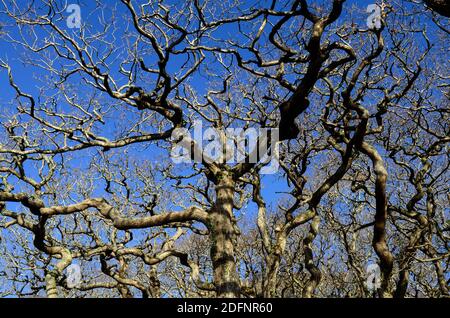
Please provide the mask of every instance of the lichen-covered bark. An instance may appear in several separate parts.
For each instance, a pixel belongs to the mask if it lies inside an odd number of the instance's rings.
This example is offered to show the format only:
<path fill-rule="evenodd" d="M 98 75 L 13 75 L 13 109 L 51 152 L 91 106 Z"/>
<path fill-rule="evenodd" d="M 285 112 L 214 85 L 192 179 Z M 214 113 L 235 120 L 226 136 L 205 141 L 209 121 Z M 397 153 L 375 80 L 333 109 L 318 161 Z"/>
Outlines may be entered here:
<path fill-rule="evenodd" d="M 216 186 L 216 204 L 209 217 L 209 224 L 211 247 L 210 253 L 213 266 L 214 277 L 214 281 L 217 297 L 232 298 L 240 296 L 240 286 L 238 276 L 236 271 L 235 250 L 235 227 L 233 223 L 233 205 L 234 183 L 230 175 L 224 174 L 218 179 Z"/>

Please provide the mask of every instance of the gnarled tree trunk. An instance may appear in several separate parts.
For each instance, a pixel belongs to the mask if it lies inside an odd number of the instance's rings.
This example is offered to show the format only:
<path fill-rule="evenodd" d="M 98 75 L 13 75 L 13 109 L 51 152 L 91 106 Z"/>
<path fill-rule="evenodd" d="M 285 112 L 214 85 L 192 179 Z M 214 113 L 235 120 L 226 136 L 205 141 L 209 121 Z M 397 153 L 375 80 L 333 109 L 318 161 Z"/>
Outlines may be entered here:
<path fill-rule="evenodd" d="M 216 289 L 217 297 L 221 297 L 232 298 L 240 296 L 240 286 L 238 276 L 236 270 L 235 251 L 234 251 L 236 233 L 233 218 L 233 204 L 234 182 L 230 174 L 224 173 L 218 179 L 216 186 L 216 203 L 215 207 L 211 212 L 209 218 L 209 224 L 211 247 L 211 257 L 213 266 L 214 278 L 214 282 Z"/>

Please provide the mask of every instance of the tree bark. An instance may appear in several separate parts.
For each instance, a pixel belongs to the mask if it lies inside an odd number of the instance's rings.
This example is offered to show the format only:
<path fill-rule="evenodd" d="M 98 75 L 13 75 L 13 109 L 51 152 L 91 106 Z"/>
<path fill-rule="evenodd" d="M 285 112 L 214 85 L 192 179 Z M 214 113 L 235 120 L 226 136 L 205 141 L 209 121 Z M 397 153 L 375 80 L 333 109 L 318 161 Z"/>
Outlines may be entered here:
<path fill-rule="evenodd" d="M 373 168 L 376 177 L 375 184 L 376 210 L 372 244 L 374 249 L 380 260 L 380 267 L 382 276 L 381 287 L 379 293 L 382 298 L 392 297 L 388 290 L 389 288 L 389 281 L 392 273 L 393 265 L 393 257 L 388 247 L 386 239 L 387 205 L 386 183 L 387 181 L 387 171 L 384 165 L 383 159 L 375 148 L 367 143 L 363 142 L 361 149 L 371 160 L 373 164 Z"/>
<path fill-rule="evenodd" d="M 209 217 L 209 224 L 211 248 L 210 252 L 212 261 L 214 276 L 214 281 L 217 297 L 228 298 L 235 298 L 240 296 L 240 286 L 238 276 L 236 270 L 235 252 L 234 250 L 236 238 L 236 234 L 233 217 L 233 204 L 234 182 L 231 176 L 226 173 L 222 173 L 218 179 L 216 186 L 216 204 Z"/>
<path fill-rule="evenodd" d="M 46 274 L 45 279 L 45 285 L 46 294 L 48 298 L 58 298 L 57 281 L 58 276 L 59 278 L 59 273 L 56 271 L 50 271 Z"/>
<path fill-rule="evenodd" d="M 319 285 L 322 275 L 318 267 L 315 265 L 313 255 L 313 242 L 318 233 L 318 228 L 320 224 L 320 218 L 316 215 L 311 222 L 310 226 L 310 230 L 303 242 L 305 251 L 305 267 L 309 272 L 311 276 L 307 282 L 302 294 L 304 298 L 310 298 L 312 297 L 317 286 Z"/>
<path fill-rule="evenodd" d="M 268 257 L 268 264 L 267 275 L 265 285 L 265 290 L 263 290 L 263 295 L 267 298 L 271 298 L 276 296 L 278 278 L 278 274 L 282 256 L 284 255 L 287 239 L 287 232 L 283 229 L 276 231 L 277 238 L 276 243 L 273 247 L 273 249 Z"/>

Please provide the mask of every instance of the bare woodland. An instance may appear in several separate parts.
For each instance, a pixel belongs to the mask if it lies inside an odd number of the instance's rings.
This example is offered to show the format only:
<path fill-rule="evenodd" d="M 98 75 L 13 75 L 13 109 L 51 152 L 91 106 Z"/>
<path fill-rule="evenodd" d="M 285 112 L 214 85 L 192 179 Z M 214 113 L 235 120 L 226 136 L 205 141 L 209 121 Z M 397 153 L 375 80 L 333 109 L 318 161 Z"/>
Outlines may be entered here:
<path fill-rule="evenodd" d="M 81 2 L 81 28 L 68 29 L 65 0 L 20 1 L 2 0 L 0 4 L 0 53 L 0 81 L 0 164 L 0 296 L 35 297 L 450 297 L 449 104 L 450 95 L 448 1 L 381 1 L 381 28 L 368 28 L 366 2 L 338 0 L 328 1 L 258 1 L 236 0 L 142 1 L 134 0 Z M 175 164 L 170 157 L 174 129 L 191 128 L 194 119 L 225 133 L 228 127 L 279 128 L 279 172 L 273 175 L 260 174 L 265 162 L 198 162 Z M 375 291 L 368 288 L 366 267 L 371 263 L 379 264 L 381 280 Z M 78 263 L 82 271 L 82 281 L 75 287 L 68 286 L 67 267 Z"/>

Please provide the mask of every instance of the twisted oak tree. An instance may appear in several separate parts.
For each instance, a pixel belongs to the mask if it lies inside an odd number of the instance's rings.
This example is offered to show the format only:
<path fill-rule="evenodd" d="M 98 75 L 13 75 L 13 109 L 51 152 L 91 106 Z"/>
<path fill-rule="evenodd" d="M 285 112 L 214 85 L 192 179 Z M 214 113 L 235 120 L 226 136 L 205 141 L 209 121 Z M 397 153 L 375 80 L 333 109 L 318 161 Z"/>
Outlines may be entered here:
<path fill-rule="evenodd" d="M 449 80 L 447 54 L 448 30 L 428 12 L 412 16 L 394 1 L 381 5 L 381 28 L 367 28 L 367 9 L 351 1 L 157 1 L 122 0 L 116 3 L 82 2 L 80 29 L 69 29 L 65 1 L 37 1 L 30 4 L 13 0 L 2 0 L 0 13 L 3 23 L 1 44 L 7 54 L 2 57 L 2 81 L 10 85 L 1 98 L 0 173 L 1 248 L 0 273 L 2 295 L 64 297 L 80 296 L 111 297 L 372 297 L 449 297 L 449 215 L 448 204 Z M 228 128 L 278 130 L 279 142 L 260 135 L 259 141 L 269 144 L 266 149 L 245 149 L 244 160 L 234 163 L 227 160 Z M 175 134 L 181 130 L 193 131 L 199 119 L 207 129 L 213 127 L 224 155 L 213 161 L 201 142 Z M 264 175 L 265 160 L 251 161 L 255 154 L 277 156 L 280 168 L 274 175 Z M 174 144 L 194 151 L 190 162 L 177 164 L 169 157 Z M 368 282 L 366 266 L 377 262 L 382 281 L 375 291 Z M 82 281 L 74 287 L 68 285 L 67 267 L 78 263 L 82 269 Z"/>

